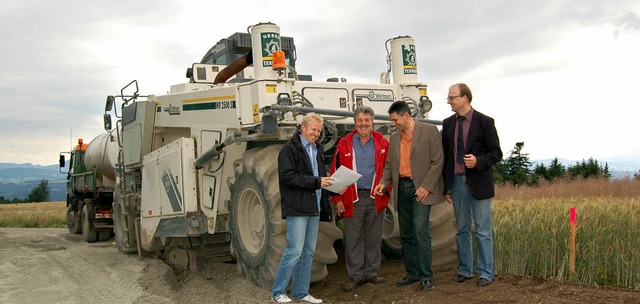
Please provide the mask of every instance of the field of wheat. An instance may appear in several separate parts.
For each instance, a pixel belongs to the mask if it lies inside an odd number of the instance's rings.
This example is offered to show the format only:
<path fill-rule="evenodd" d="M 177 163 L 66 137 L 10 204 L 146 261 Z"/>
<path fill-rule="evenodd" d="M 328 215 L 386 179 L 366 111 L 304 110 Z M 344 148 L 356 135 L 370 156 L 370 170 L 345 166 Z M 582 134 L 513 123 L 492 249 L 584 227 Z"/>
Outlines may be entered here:
<path fill-rule="evenodd" d="M 45 203 L 31 203 L 9 204 L 0 204 L 0 227 L 42 228 L 63 228 L 67 226 L 66 221 L 66 202 L 47 202 Z"/>
<path fill-rule="evenodd" d="M 580 283 L 640 289 L 640 192 L 640 182 L 636 180 L 582 180 L 573 182 L 561 182 L 534 188 L 499 187 L 493 205 L 494 248 L 495 252 L 496 273 L 505 273 L 571 281 Z M 571 271 L 569 247 L 570 233 L 570 208 L 576 209 L 575 260 L 575 271 Z"/>

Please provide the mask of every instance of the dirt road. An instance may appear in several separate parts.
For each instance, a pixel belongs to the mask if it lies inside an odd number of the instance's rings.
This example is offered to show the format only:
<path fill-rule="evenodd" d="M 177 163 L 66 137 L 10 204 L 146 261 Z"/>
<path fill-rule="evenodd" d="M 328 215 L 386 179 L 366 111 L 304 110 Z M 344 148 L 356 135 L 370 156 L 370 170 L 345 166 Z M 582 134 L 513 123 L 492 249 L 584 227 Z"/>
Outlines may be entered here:
<path fill-rule="evenodd" d="M 252 285 L 239 276 L 235 265 L 227 264 L 210 264 L 205 273 L 176 272 L 159 259 L 120 254 L 112 240 L 106 242 L 88 243 L 83 242 L 80 235 L 69 234 L 67 229 L 48 229 L 0 228 L 0 304 L 11 303 L 179 303 L 263 303 L 268 301 L 269 291 Z"/>
<path fill-rule="evenodd" d="M 147 264 L 134 256 L 125 256 L 118 253 L 110 242 L 90 244 L 82 242 L 80 235 L 69 234 L 66 229 L 25 229 L 4 228 L 0 230 L 0 303 L 132 303 L 138 299 L 152 300 L 157 303 L 172 303 L 164 299 L 145 292 L 139 281 Z"/>
<path fill-rule="evenodd" d="M 203 273 L 176 272 L 158 259 L 119 254 L 112 241 L 89 244 L 82 241 L 80 236 L 69 234 L 66 229 L 32 229 L 0 228 L 0 303 L 236 303 L 268 303 L 269 290 L 253 286 L 239 276 L 235 264 L 209 264 Z M 383 263 L 380 275 L 391 280 L 386 284 L 375 286 L 367 283 L 354 292 L 344 293 L 339 289 L 347 279 L 343 261 L 339 260 L 336 264 L 329 266 L 329 275 L 324 281 L 313 284 L 311 290 L 314 296 L 324 299 L 326 303 L 534 303 L 640 303 L 640 291 L 595 287 L 532 278 L 507 275 L 499 275 L 491 286 L 481 288 L 475 287 L 475 280 L 460 284 L 450 281 L 456 270 L 450 268 L 436 269 L 436 289 L 428 292 L 417 291 L 417 284 L 401 288 L 395 288 L 395 281 L 404 275 L 402 263 L 397 261 L 387 261 Z"/>

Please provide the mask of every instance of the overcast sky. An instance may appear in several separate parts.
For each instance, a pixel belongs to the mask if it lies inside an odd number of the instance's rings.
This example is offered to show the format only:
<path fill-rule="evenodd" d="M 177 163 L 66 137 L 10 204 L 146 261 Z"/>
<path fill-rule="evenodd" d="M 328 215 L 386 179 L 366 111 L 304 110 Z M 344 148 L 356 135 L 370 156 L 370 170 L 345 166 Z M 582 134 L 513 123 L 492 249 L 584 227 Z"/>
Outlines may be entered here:
<path fill-rule="evenodd" d="M 119 93 L 119 89 L 134 79 L 138 80 L 142 94 L 165 94 L 172 84 L 186 82 L 185 70 L 200 59 L 213 44 L 235 32 L 246 32 L 247 27 L 262 22 L 273 22 L 280 26 L 281 35 L 294 37 L 298 53 L 297 69 L 300 74 L 312 74 L 315 80 L 344 76 L 349 82 L 379 82 L 379 74 L 386 69 L 385 40 L 401 35 L 411 35 L 416 41 L 418 78 L 429 85 L 429 96 L 434 105 L 429 118 L 441 120 L 452 114 L 445 100 L 449 85 L 458 82 L 466 82 L 473 91 L 473 108 L 495 118 L 505 158 L 517 142 L 525 142 L 524 150 L 533 160 L 557 157 L 573 160 L 593 158 L 600 160 L 617 157 L 637 157 L 640 153 L 636 116 L 640 109 L 637 91 L 640 67 L 640 0 L 577 1 L 434 1 L 430 0 L 272 1 L 87 1 L 3 0 L 0 13 L 0 161 L 48 165 L 56 163 L 60 151 L 69 151 L 79 136 L 89 140 L 102 133 L 102 117 L 106 95 Z"/>

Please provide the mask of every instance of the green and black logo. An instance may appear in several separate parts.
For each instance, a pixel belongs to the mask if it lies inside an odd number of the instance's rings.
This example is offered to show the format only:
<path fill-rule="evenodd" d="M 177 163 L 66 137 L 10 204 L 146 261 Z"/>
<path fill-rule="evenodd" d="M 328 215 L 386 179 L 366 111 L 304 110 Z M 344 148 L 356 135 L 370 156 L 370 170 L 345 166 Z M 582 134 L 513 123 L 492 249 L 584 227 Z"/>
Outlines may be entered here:
<path fill-rule="evenodd" d="M 273 52 L 279 50 L 280 50 L 280 34 L 273 32 L 265 32 L 261 34 L 262 58 L 262 67 L 271 67 L 273 63 Z"/>
<path fill-rule="evenodd" d="M 408 47 L 404 45 L 402 45 L 403 67 L 404 65 L 404 74 L 417 74 L 417 68 L 416 59 L 415 46 L 413 45 L 408 45 Z"/>

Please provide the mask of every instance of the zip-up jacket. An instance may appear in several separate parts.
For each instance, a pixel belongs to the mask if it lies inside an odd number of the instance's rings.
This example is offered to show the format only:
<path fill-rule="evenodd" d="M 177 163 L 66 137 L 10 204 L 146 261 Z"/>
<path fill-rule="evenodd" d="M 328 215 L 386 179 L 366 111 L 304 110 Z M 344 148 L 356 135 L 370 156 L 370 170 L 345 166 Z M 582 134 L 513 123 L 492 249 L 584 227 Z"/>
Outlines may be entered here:
<path fill-rule="evenodd" d="M 278 156 L 278 168 L 279 186 L 281 198 L 281 210 L 282 218 L 289 216 L 316 216 L 320 214 L 320 221 L 331 221 L 332 217 L 331 208 L 327 198 L 329 192 L 323 189 L 320 202 L 321 208 L 320 213 L 317 207 L 317 199 L 316 190 L 321 188 L 321 178 L 314 176 L 312 167 L 308 153 L 304 148 L 300 138 L 300 131 L 298 131 L 282 148 Z M 316 158 L 319 176 L 327 176 L 323 158 L 323 146 L 315 142 L 317 150 L 317 154 Z"/>
<path fill-rule="evenodd" d="M 370 196 L 375 199 L 376 205 L 376 212 L 381 212 L 385 209 L 389 202 L 390 198 L 388 194 L 378 195 L 374 194 L 374 189 L 381 179 L 384 166 L 388 153 L 388 142 L 380 132 L 372 131 L 375 153 L 375 171 L 373 179 L 373 183 L 370 187 Z M 336 147 L 332 162 L 331 175 L 342 165 L 352 170 L 357 171 L 353 145 L 353 138 L 357 130 L 353 130 L 352 132 L 340 139 Z M 347 187 L 342 197 L 338 195 L 331 198 L 333 204 L 342 201 L 344 205 L 344 217 L 353 217 L 353 204 L 359 200 L 357 190 L 357 182 Z"/>

